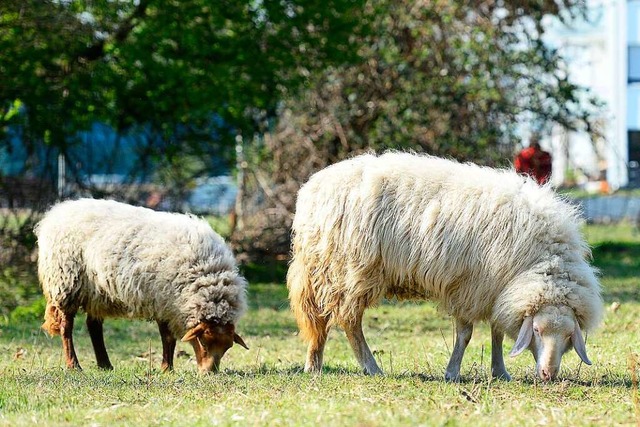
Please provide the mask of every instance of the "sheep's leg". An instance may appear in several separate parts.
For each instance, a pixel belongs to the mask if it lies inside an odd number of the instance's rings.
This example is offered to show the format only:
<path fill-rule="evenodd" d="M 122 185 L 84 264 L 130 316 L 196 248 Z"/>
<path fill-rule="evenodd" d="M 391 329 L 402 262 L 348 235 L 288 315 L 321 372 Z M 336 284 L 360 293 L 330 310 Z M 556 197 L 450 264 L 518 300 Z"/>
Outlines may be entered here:
<path fill-rule="evenodd" d="M 113 368 L 108 356 L 104 341 L 103 332 L 103 319 L 97 318 L 90 315 L 87 315 L 86 323 L 94 350 L 98 367 L 102 369 L 112 370 Z"/>
<path fill-rule="evenodd" d="M 173 365 L 174 355 L 176 344 L 176 339 L 170 331 L 169 328 L 168 323 L 159 321 L 157 321 L 161 337 L 163 349 L 163 357 L 161 367 L 162 372 L 173 370 Z"/>
<path fill-rule="evenodd" d="M 451 357 L 445 372 L 445 381 L 460 381 L 460 373 L 461 363 L 467 346 L 471 338 L 473 330 L 473 323 L 468 323 L 459 319 L 456 319 L 456 339 Z"/>
<path fill-rule="evenodd" d="M 60 330 L 62 338 L 63 346 L 67 367 L 70 369 L 81 369 L 74 347 L 72 337 L 75 313 L 70 313 L 60 312 Z"/>
<path fill-rule="evenodd" d="M 320 373 L 323 365 L 323 354 L 328 334 L 326 322 L 322 321 L 323 322 L 316 321 L 314 325 L 316 326 L 313 331 L 309 330 L 306 332 L 310 337 L 307 352 L 307 356 L 304 371 L 310 373 Z"/>
<path fill-rule="evenodd" d="M 350 322 L 343 325 L 346 335 L 358 361 L 363 369 L 365 374 L 372 375 L 380 375 L 384 373 L 382 371 L 378 366 L 372 353 L 366 342 L 362 329 L 362 313 L 357 316 L 354 322 Z"/>
<path fill-rule="evenodd" d="M 492 324 L 491 328 L 492 342 L 492 349 L 491 372 L 493 378 L 502 379 L 510 382 L 511 377 L 508 373 L 505 366 L 503 356 L 503 344 L 504 332 L 497 330 Z"/>

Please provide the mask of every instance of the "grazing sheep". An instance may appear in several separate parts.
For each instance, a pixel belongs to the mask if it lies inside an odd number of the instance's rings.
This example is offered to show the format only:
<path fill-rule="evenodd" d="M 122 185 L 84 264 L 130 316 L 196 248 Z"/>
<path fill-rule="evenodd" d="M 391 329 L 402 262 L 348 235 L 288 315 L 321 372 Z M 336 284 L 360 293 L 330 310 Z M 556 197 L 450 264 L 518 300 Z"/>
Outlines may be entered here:
<path fill-rule="evenodd" d="M 592 269 L 585 260 L 590 251 L 580 235 L 576 210 L 555 195 L 549 187 L 540 187 L 533 181 L 506 170 L 496 170 L 428 156 L 392 152 L 379 156 L 367 154 L 335 164 L 315 174 L 299 191 L 293 227 L 293 256 L 287 278 L 291 306 L 303 338 L 309 342 L 305 372 L 321 371 L 324 347 L 330 327 L 336 325 L 342 327 L 361 366 L 368 375 L 381 373 L 363 335 L 361 324 L 364 310 L 384 298 L 433 300 L 456 319 L 457 339 L 444 377 L 448 380 L 458 380 L 461 361 L 476 321 L 489 321 L 492 331 L 492 376 L 509 380 L 502 356 L 502 342 L 505 333 L 517 341 L 510 355 L 514 356 L 529 347 L 537 363 L 537 373 L 544 381 L 556 378 L 563 354 L 572 346 L 584 362 L 590 365 L 581 330 L 590 331 L 599 324 L 603 311 L 599 284 Z"/>
<path fill-rule="evenodd" d="M 234 257 L 220 236 L 213 231 L 205 221 L 186 215 L 158 212 L 113 201 L 82 199 L 59 203 L 50 210 L 36 227 L 39 248 L 38 273 L 47 304 L 43 328 L 52 335 L 61 334 L 67 367 L 80 369 L 72 339 L 74 316 L 82 308 L 87 314 L 87 326 L 94 349 L 98 366 L 105 369 L 112 369 L 103 338 L 103 319 L 107 317 L 123 317 L 156 320 L 163 344 L 162 370 L 172 370 L 176 338 L 192 343 L 200 372 L 217 371 L 223 354 L 235 343 L 247 348 L 241 337 L 235 332 L 235 324 L 246 309 L 246 281 L 238 273 Z"/>

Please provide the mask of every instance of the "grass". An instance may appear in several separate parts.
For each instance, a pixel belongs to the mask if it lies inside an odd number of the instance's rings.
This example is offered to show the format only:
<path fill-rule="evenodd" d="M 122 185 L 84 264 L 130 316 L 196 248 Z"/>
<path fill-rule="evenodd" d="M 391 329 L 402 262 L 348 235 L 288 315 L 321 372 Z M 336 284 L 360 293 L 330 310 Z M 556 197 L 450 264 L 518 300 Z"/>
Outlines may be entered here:
<path fill-rule="evenodd" d="M 589 226 L 584 230 L 594 248 L 594 264 L 601 269 L 607 315 L 603 327 L 588 338 L 587 347 L 594 366 L 584 366 L 572 351 L 565 356 L 560 381 L 543 385 L 534 378 L 532 357 L 525 355 L 505 360 L 514 380 L 509 383 L 489 379 L 490 336 L 487 325 L 478 325 L 463 363 L 464 382 L 448 385 L 442 379 L 452 344 L 453 323 L 430 303 L 388 302 L 366 312 L 365 333 L 386 375 L 372 378 L 362 375 L 342 331 L 332 331 L 325 353 L 325 370 L 320 377 L 301 373 L 306 348 L 296 335 L 297 328 L 288 310 L 283 264 L 248 266 L 245 272 L 250 281 L 250 309 L 237 328 L 252 350 L 234 346 L 223 359 L 223 371 L 218 375 L 197 376 L 192 349 L 180 343 L 175 372 L 163 374 L 158 371 L 161 354 L 160 342 L 154 322 L 108 320 L 105 324 L 105 341 L 116 370 L 108 372 L 97 370 L 83 319 L 78 319 L 75 339 L 83 372 L 67 372 L 63 366 L 60 338 L 48 338 L 39 328 L 39 319 L 27 318 L 4 325 L 0 331 L 0 425 L 320 425 L 386 426 L 391 425 L 640 425 L 640 408 L 637 381 L 640 345 L 640 288 L 637 277 L 640 266 L 640 238 L 630 226 Z"/>

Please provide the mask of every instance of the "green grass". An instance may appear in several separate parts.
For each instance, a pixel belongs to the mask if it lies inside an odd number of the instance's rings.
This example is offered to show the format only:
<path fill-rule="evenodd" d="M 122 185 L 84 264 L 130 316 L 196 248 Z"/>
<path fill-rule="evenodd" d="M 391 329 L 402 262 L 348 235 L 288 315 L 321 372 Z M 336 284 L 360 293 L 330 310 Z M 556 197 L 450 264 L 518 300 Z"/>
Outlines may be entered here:
<path fill-rule="evenodd" d="M 350 425 L 373 426 L 402 425 L 633 425 L 640 422 L 639 394 L 632 373 L 640 374 L 637 364 L 640 347 L 640 288 L 637 274 L 640 270 L 640 238 L 630 226 L 611 227 L 589 226 L 585 231 L 594 247 L 594 264 L 601 270 L 607 314 L 603 327 L 588 338 L 587 347 L 594 366 L 584 366 L 572 351 L 565 356 L 560 380 L 550 384 L 538 383 L 533 374 L 533 360 L 528 354 L 505 360 L 514 380 L 509 383 L 489 379 L 490 335 L 486 324 L 477 327 L 463 363 L 464 382 L 450 385 L 442 380 L 452 343 L 453 323 L 430 303 L 388 302 L 365 313 L 365 333 L 386 375 L 372 378 L 362 375 L 342 331 L 332 331 L 325 353 L 325 369 L 321 377 L 301 373 L 306 348 L 296 335 L 297 328 L 288 310 L 283 264 L 249 265 L 244 272 L 250 280 L 250 309 L 237 328 L 251 349 L 235 346 L 225 355 L 221 374 L 197 376 L 191 348 L 181 343 L 174 373 L 163 374 L 158 371 L 161 353 L 160 342 L 154 322 L 110 320 L 105 323 L 105 339 L 115 370 L 107 373 L 97 369 L 82 315 L 76 323 L 75 342 L 84 372 L 67 372 L 64 367 L 60 338 L 48 338 L 39 328 L 39 320 L 25 316 L 0 328 L 0 425 Z M 611 307 L 614 302 L 620 306 L 614 311 Z"/>
<path fill-rule="evenodd" d="M 585 237 L 592 246 L 592 247 L 596 248 L 605 243 L 628 244 L 640 244 L 640 231 L 637 226 L 628 222 L 623 222 L 618 224 L 612 224 L 590 225 L 585 227 L 583 231 Z"/>

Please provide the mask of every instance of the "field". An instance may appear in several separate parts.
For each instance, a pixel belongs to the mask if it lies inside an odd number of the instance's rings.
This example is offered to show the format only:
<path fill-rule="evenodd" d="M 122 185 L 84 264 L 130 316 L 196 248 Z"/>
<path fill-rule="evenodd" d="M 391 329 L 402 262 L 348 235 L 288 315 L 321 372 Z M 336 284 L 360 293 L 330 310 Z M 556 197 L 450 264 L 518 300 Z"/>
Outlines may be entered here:
<path fill-rule="evenodd" d="M 453 322 L 429 303 L 387 302 L 365 314 L 365 333 L 386 375 L 382 377 L 362 376 L 342 331 L 332 331 L 325 353 L 325 370 L 320 377 L 301 373 L 305 350 L 288 309 L 283 265 L 249 266 L 245 269 L 250 282 L 250 311 L 237 327 L 250 348 L 249 352 L 236 345 L 224 357 L 221 374 L 197 376 L 191 347 L 181 343 L 174 373 L 159 373 L 161 347 L 154 322 L 108 320 L 105 324 L 105 339 L 115 370 L 107 373 L 97 369 L 83 317 L 77 318 L 75 340 L 83 372 L 65 371 L 60 339 L 47 337 L 39 328 L 40 319 L 26 315 L 0 326 L 0 425 L 348 425 L 371 426 L 408 425 L 640 425 L 640 407 L 637 377 L 640 373 L 640 237 L 632 226 L 587 226 L 585 234 L 594 248 L 594 262 L 601 270 L 607 314 L 603 327 L 587 339 L 587 349 L 594 366 L 585 366 L 573 351 L 564 356 L 560 380 L 547 384 L 538 382 L 533 375 L 533 360 L 529 353 L 505 361 L 514 380 L 509 383 L 489 379 L 490 337 L 487 325 L 477 326 L 463 363 L 463 383 L 448 384 L 442 380 L 453 340 Z M 507 338 L 505 353 L 513 342 Z"/>

